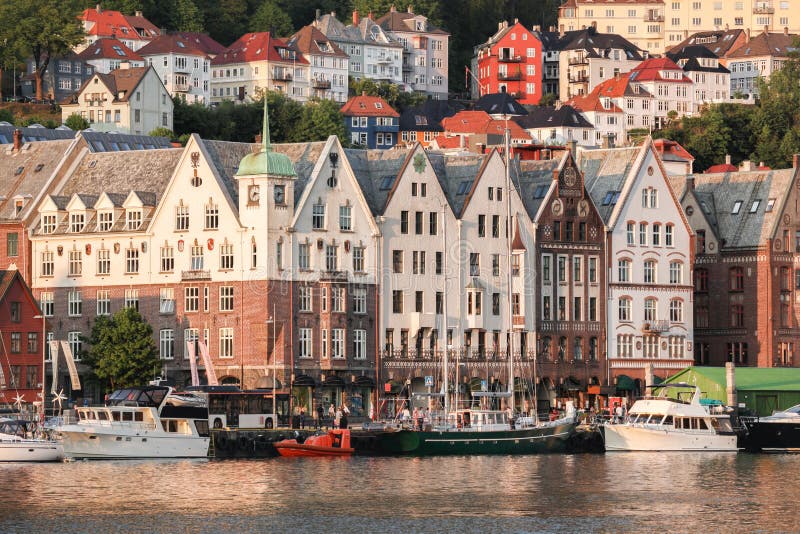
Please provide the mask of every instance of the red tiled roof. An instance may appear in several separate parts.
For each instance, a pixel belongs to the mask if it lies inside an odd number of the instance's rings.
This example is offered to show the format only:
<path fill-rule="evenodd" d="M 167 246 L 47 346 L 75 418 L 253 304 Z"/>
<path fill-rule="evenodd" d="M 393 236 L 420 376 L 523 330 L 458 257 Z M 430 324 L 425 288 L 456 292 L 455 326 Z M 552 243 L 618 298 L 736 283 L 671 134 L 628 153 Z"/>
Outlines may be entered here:
<path fill-rule="evenodd" d="M 602 105 L 601 98 L 598 91 L 599 85 L 589 95 L 577 95 L 563 104 L 569 105 L 578 110 L 583 112 L 587 112 L 622 113 L 622 111 L 612 100 L 610 103 L 610 108 L 606 108 Z"/>
<path fill-rule="evenodd" d="M 739 168 L 735 165 L 729 164 L 718 164 L 710 167 L 703 172 L 710 174 L 715 173 L 738 172 Z"/>
<path fill-rule="evenodd" d="M 604 81 L 596 86 L 599 95 L 614 98 L 625 96 L 629 81 L 630 73 L 627 73 Z"/>
<path fill-rule="evenodd" d="M 96 41 L 78 55 L 79 60 L 86 61 L 101 59 L 132 60 L 144 62 L 144 58 L 138 53 L 132 50 L 119 40 L 114 38 L 101 38 Z"/>
<path fill-rule="evenodd" d="M 138 51 L 142 55 L 159 55 L 177 52 L 183 54 L 189 55 L 214 56 L 224 51 L 225 47 L 206 34 L 191 32 L 178 32 L 160 36 L 153 40 Z"/>
<path fill-rule="evenodd" d="M 346 116 L 373 116 L 400 117 L 399 113 L 392 108 L 386 101 L 379 97 L 375 96 L 361 95 L 349 99 L 341 109 L 341 113 Z"/>
<path fill-rule="evenodd" d="M 690 79 L 683 74 L 683 70 L 673 61 L 665 56 L 661 58 L 650 58 L 643 61 L 631 71 L 630 76 L 631 80 L 638 82 L 657 81 L 665 81 L 675 83 L 692 83 Z M 681 73 L 681 79 L 668 78 L 661 77 L 661 71 L 665 70 L 677 71 Z"/>
<path fill-rule="evenodd" d="M 667 153 L 673 154 L 687 160 L 692 160 L 696 159 L 683 147 L 678 142 L 666 139 L 655 139 L 653 143 L 654 148 L 662 154 Z"/>
<path fill-rule="evenodd" d="M 95 9 L 85 9 L 79 17 L 83 22 L 93 23 L 87 32 L 90 35 L 105 37 L 111 37 L 139 39 L 150 39 L 160 34 L 158 28 L 143 17 L 133 16 L 126 16 L 118 11 L 110 10 L 102 10 L 99 12 Z M 141 35 L 137 29 L 144 30 Z"/>
<path fill-rule="evenodd" d="M 308 54 L 347 58 L 348 56 L 344 51 L 313 25 L 307 25 L 292 36 L 289 41 L 298 51 Z M 319 44 L 325 43 L 330 47 L 330 51 L 325 51 L 321 50 Z"/>
<path fill-rule="evenodd" d="M 462 142 L 459 136 L 448 137 L 443 134 L 438 134 L 434 139 L 437 145 L 441 149 L 453 149 L 462 147 Z"/>
<path fill-rule="evenodd" d="M 218 55 L 212 61 L 212 65 L 218 65 L 258 61 L 291 62 L 307 65 L 307 60 L 299 53 L 294 59 L 281 57 L 278 51 L 279 48 L 289 48 L 285 40 L 274 37 L 268 32 L 257 32 L 255 33 L 247 33 Z"/>
<path fill-rule="evenodd" d="M 480 111 L 461 111 L 452 116 L 442 120 L 442 126 L 445 132 L 450 133 L 485 134 L 497 134 L 502 135 L 505 133 L 506 123 L 505 121 L 493 119 L 487 112 L 478 110 Z M 530 139 L 529 133 L 513 121 L 508 121 L 508 125 L 513 139 Z"/>

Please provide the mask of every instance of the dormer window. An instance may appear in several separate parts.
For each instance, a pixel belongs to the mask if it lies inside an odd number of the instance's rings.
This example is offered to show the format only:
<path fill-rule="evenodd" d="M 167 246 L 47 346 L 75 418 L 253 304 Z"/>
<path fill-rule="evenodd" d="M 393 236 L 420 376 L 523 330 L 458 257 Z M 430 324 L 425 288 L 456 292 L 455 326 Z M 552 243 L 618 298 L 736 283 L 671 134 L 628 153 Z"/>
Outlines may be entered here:
<path fill-rule="evenodd" d="M 382 103 L 380 102 L 376 102 L 375 104 L 375 108 L 378 109 L 382 109 Z"/>
<path fill-rule="evenodd" d="M 42 232 L 45 234 L 51 234 L 55 232 L 57 224 L 56 223 L 56 215 L 42 215 Z"/>
<path fill-rule="evenodd" d="M 137 210 L 128 210 L 126 213 L 126 230 L 138 230 L 142 223 L 142 214 L 141 210 L 135 209 Z"/>
<path fill-rule="evenodd" d="M 70 216 L 70 232 L 75 233 L 81 232 L 84 228 L 85 222 L 85 215 L 82 213 L 71 213 Z"/>
<path fill-rule="evenodd" d="M 106 212 L 100 212 L 98 215 L 98 230 L 102 232 L 110 231 L 113 226 L 113 212 L 108 211 Z"/>

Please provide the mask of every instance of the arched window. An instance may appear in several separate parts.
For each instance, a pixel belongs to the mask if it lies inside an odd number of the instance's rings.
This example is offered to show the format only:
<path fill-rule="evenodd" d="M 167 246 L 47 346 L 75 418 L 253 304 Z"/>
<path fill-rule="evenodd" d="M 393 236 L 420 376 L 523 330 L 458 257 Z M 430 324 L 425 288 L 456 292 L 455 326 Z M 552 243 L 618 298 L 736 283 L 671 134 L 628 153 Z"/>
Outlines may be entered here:
<path fill-rule="evenodd" d="M 551 339 L 548 335 L 542 338 L 541 356 L 543 360 L 547 361 L 551 359 Z"/>

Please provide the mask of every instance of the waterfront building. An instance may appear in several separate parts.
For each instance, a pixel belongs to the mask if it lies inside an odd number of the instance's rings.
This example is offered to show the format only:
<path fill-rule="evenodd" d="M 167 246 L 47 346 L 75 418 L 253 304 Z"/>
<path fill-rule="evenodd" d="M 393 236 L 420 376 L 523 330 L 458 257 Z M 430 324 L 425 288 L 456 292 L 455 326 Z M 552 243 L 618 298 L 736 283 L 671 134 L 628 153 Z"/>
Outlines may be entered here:
<path fill-rule="evenodd" d="M 125 62 L 131 67 L 145 67 L 145 61 L 143 57 L 129 48 L 119 40 L 111 38 L 103 38 L 97 40 L 77 55 L 80 60 L 93 67 L 95 72 L 105 74 L 117 69 Z"/>
<path fill-rule="evenodd" d="M 692 267 L 694 258 L 694 234 L 682 207 L 667 180 L 667 174 L 649 137 L 642 146 L 599 150 L 579 150 L 578 162 L 588 191 L 605 224 L 608 270 L 606 319 L 608 336 L 607 345 L 610 378 L 617 381 L 644 380 L 644 368 L 652 364 L 659 373 L 669 373 L 691 364 L 693 360 L 694 340 Z"/>
<path fill-rule="evenodd" d="M 473 75 L 477 76 L 478 91 L 475 98 L 494 93 L 507 92 L 521 104 L 538 105 L 542 95 L 543 64 L 542 43 L 534 33 L 516 20 L 510 26 L 507 20 L 498 24 L 498 31 L 485 42 L 475 47 L 473 63 L 475 67 Z"/>
<path fill-rule="evenodd" d="M 792 168 L 777 170 L 764 169 L 671 177 L 673 187 L 696 234 L 694 272 L 695 334 L 694 360 L 697 365 L 721 365 L 733 361 L 737 366 L 798 367 L 797 351 L 800 344 L 796 319 L 797 315 L 794 293 L 798 286 L 795 259 L 800 248 L 797 229 L 797 157 Z"/>
<path fill-rule="evenodd" d="M 295 49 L 289 46 L 285 40 L 276 37 L 267 32 L 246 33 L 229 47 L 211 59 L 211 104 L 229 100 L 240 103 L 257 101 L 260 97 L 260 89 L 266 81 L 268 90 L 280 92 L 293 100 L 304 102 L 309 98 L 310 66 L 305 57 Z"/>
<path fill-rule="evenodd" d="M 535 250 L 531 257 L 538 263 L 529 267 L 533 283 L 534 305 L 528 313 L 534 317 L 536 340 L 530 340 L 528 347 L 536 349 L 541 407 L 545 410 L 556 403 L 557 398 L 575 398 L 581 407 L 590 402 L 589 392 L 598 393 L 601 384 L 608 385 L 609 371 L 606 356 L 606 246 L 605 225 L 584 183 L 583 175 L 574 160 L 572 152 L 567 151 L 558 160 L 522 162 L 520 181 L 535 233 Z"/>
<path fill-rule="evenodd" d="M 632 70 L 648 57 L 648 53 L 640 49 L 624 38 L 612 32 L 600 33 L 593 27 L 582 30 L 566 33 L 559 41 L 559 72 L 560 80 L 559 95 L 563 99 L 591 93 L 596 86 L 606 80 L 613 79 Z"/>
<path fill-rule="evenodd" d="M 572 141 L 585 146 L 590 146 L 595 144 L 594 134 L 595 128 L 581 113 L 567 104 L 556 107 L 548 107 L 540 106 L 533 109 L 526 115 L 515 118 L 515 122 L 529 133 L 534 143 L 552 146 L 563 146 Z"/>
<path fill-rule="evenodd" d="M 384 100 L 378 96 L 369 96 L 362 92 L 362 95 L 351 97 L 341 109 L 346 131 L 350 136 L 350 142 L 354 145 L 360 146 L 364 148 L 381 149 L 391 148 L 399 142 L 399 114 Z"/>
<path fill-rule="evenodd" d="M 108 131 L 117 131 L 139 135 L 146 134 L 160 127 L 172 130 L 173 124 L 173 103 L 171 98 L 158 75 L 152 67 L 131 67 L 126 63 L 122 63 L 120 68 L 107 74 L 95 73 L 73 96 L 69 102 L 62 103 L 62 120 L 66 120 L 71 114 L 78 114 L 88 121 L 93 130 Z"/>
<path fill-rule="evenodd" d="M 561 31 L 577 30 L 594 25 L 609 33 L 618 33 L 652 54 L 661 54 L 667 49 L 682 42 L 689 32 L 736 30 L 746 30 L 759 31 L 765 28 L 772 32 L 787 28 L 791 32 L 800 32 L 800 14 L 791 0 L 764 0 L 722 1 L 712 2 L 706 1 L 612 0 L 599 3 L 592 0 L 566 0 L 559 9 L 558 24 Z"/>
<path fill-rule="evenodd" d="M 411 66 L 404 67 L 403 60 L 404 46 L 372 19 L 371 13 L 366 17 L 360 18 L 358 11 L 353 11 L 352 24 L 348 25 L 338 19 L 335 13 L 318 16 L 313 25 L 318 29 L 349 56 L 349 76 L 356 80 L 364 78 L 372 79 L 378 82 L 387 82 L 400 85 L 404 88 L 409 87 L 404 81 L 404 69 L 411 73 Z"/>
<path fill-rule="evenodd" d="M 188 103 L 198 103 L 209 105 L 211 96 L 211 60 L 223 51 L 224 47 L 205 34 L 190 32 L 179 32 L 159 36 L 143 47 L 138 52 L 157 73 L 169 94 L 174 97 L 178 96 Z"/>
<path fill-rule="evenodd" d="M 43 374 L 43 340 L 45 321 L 38 317 L 41 313 L 36 300 L 19 272 L 15 270 L 0 270 L 0 351 L 4 355 L 0 361 L 0 399 L 7 404 L 29 405 L 41 398 Z"/>
<path fill-rule="evenodd" d="M 99 4 L 94 8 L 86 8 L 78 18 L 81 20 L 86 36 L 84 43 L 74 49 L 78 53 L 99 39 L 108 38 L 118 39 L 133 51 L 137 51 L 161 33 L 159 29 L 142 15 L 142 11 L 137 11 L 132 15 L 126 15 L 116 10 L 103 10 Z"/>
<path fill-rule="evenodd" d="M 307 25 L 288 40 L 288 45 L 301 53 L 310 66 L 310 96 L 314 98 L 324 98 L 333 100 L 340 103 L 346 102 L 348 95 L 348 81 L 349 59 L 347 54 L 313 25 Z"/>
<path fill-rule="evenodd" d="M 729 53 L 727 59 L 727 66 L 730 71 L 730 90 L 732 95 L 757 96 L 758 91 L 757 79 L 767 81 L 771 74 L 781 69 L 782 65 L 789 58 L 790 52 L 794 52 L 799 35 L 791 33 L 787 29 L 780 33 L 771 33 L 764 31 L 752 37 L 747 33 L 745 43 Z"/>
<path fill-rule="evenodd" d="M 448 75 L 449 33 L 431 24 L 427 17 L 413 12 L 413 8 L 410 4 L 406 12 L 398 12 L 392 4 L 389 12 L 376 21 L 391 37 L 403 46 L 402 58 L 403 76 L 403 83 L 411 88 L 414 92 L 425 94 L 436 100 L 446 100 L 448 93 Z"/>

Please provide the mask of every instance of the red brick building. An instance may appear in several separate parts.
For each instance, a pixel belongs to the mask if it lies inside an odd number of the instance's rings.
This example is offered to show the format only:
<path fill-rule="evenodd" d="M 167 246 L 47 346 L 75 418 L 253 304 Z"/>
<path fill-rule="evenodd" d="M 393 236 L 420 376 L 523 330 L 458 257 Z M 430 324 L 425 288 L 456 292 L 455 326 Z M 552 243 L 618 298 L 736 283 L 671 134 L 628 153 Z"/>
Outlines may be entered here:
<path fill-rule="evenodd" d="M 44 324 L 41 318 L 36 318 L 40 313 L 39 307 L 29 288 L 18 271 L 4 270 L 0 272 L 0 366 L 3 375 L 0 384 L 0 402 L 14 404 L 18 395 L 24 405 L 38 401 L 42 386 L 43 347 L 42 340 Z"/>
<path fill-rule="evenodd" d="M 672 183 L 696 235 L 696 253 L 694 267 L 695 335 L 694 358 L 696 364 L 719 366 L 730 361 L 739 366 L 778 367 L 799 367 L 797 350 L 800 346 L 800 308 L 796 297 L 800 287 L 800 271 L 796 264 L 800 247 L 800 211 L 798 207 L 797 157 L 792 169 L 707 174 L 672 178 Z"/>
<path fill-rule="evenodd" d="M 478 79 L 478 96 L 505 91 L 509 93 L 523 105 L 538 105 L 542 95 L 542 43 L 533 32 L 516 20 L 512 26 L 506 20 L 498 25 L 498 32 L 476 48 L 475 64 L 477 71 L 473 73 Z"/>

